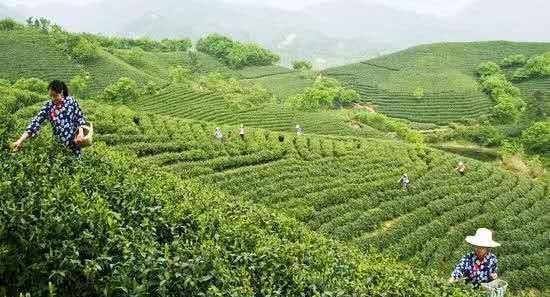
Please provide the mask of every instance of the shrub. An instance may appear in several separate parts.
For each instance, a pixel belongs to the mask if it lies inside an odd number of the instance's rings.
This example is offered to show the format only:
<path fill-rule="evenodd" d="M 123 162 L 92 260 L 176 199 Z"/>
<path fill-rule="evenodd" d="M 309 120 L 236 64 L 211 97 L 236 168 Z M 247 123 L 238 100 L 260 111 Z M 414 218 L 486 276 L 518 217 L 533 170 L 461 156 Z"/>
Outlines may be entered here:
<path fill-rule="evenodd" d="M 139 66 L 143 64 L 144 62 L 144 52 L 141 48 L 137 47 L 135 47 L 131 49 L 127 56 L 127 62 L 132 65 L 137 66 Z"/>
<path fill-rule="evenodd" d="M 522 141 L 528 151 L 535 153 L 546 153 L 550 152 L 550 121 L 546 121 L 544 122 L 539 122 L 534 124 L 523 132 L 522 137 Z"/>
<path fill-rule="evenodd" d="M 246 44 L 231 40 L 230 38 L 216 34 L 212 34 L 199 40 L 196 47 L 198 51 L 211 55 L 232 68 L 239 69 L 248 66 L 264 66 L 271 65 L 279 61 L 280 57 L 265 49 L 255 44 Z"/>
<path fill-rule="evenodd" d="M 70 90 L 73 95 L 77 96 L 83 96 L 87 90 L 90 79 L 90 77 L 87 73 L 83 75 L 78 75 L 71 79 L 69 83 Z"/>
<path fill-rule="evenodd" d="M 386 132 L 392 132 L 396 133 L 399 137 L 412 143 L 420 144 L 424 143 L 425 139 L 423 134 L 410 128 L 407 124 L 390 118 L 382 114 L 378 113 L 361 113 L 356 115 L 355 119 L 362 123 L 381 131 Z"/>
<path fill-rule="evenodd" d="M 193 45 L 191 40 L 189 39 L 164 39 L 160 42 L 159 47 L 160 51 L 165 52 L 172 52 L 181 51 L 185 52 L 189 50 Z"/>
<path fill-rule="evenodd" d="M 515 72 L 513 78 L 516 80 L 522 80 L 530 78 L 542 78 L 550 76 L 550 52 L 541 55 L 532 57 L 533 58 L 528 59 L 524 66 Z"/>
<path fill-rule="evenodd" d="M 156 95 L 159 93 L 160 89 L 159 85 L 156 82 L 152 81 L 148 81 L 146 85 L 144 86 L 142 95 Z"/>
<path fill-rule="evenodd" d="M 312 87 L 306 88 L 303 93 L 290 98 L 289 101 L 289 105 L 293 108 L 306 111 L 313 111 L 322 108 L 332 108 L 344 106 L 351 104 L 351 103 L 360 99 L 360 95 L 354 90 L 346 88 L 336 79 L 330 78 L 319 77 L 315 82 Z"/>
<path fill-rule="evenodd" d="M 261 85 L 252 83 L 245 83 L 233 78 L 227 78 L 223 75 L 218 73 L 210 73 L 209 75 L 201 78 L 199 83 L 201 87 L 209 90 L 221 95 L 224 99 L 225 103 L 229 105 L 232 108 L 238 110 L 248 110 L 259 106 L 260 105 L 273 99 L 273 94 Z"/>
<path fill-rule="evenodd" d="M 13 86 L 15 88 L 29 91 L 42 94 L 46 92 L 48 87 L 48 83 L 40 79 L 36 78 L 30 78 L 26 79 L 21 79 L 17 80 Z"/>
<path fill-rule="evenodd" d="M 1 20 L 0 21 L 0 31 L 11 31 L 19 29 L 21 29 L 23 26 L 16 21 L 10 18 L 6 18 Z"/>
<path fill-rule="evenodd" d="M 496 104 L 492 109 L 491 116 L 491 120 L 496 123 L 505 124 L 515 122 L 518 120 L 526 104 L 521 97 L 521 91 L 510 82 L 495 63 L 488 62 L 480 64 L 479 71 L 481 78 L 481 86 L 482 90 L 489 94 Z"/>
<path fill-rule="evenodd" d="M 478 73 L 481 77 L 488 76 L 500 73 L 501 71 L 500 66 L 493 62 L 484 62 L 480 64 L 478 68 Z"/>
<path fill-rule="evenodd" d="M 307 71 L 312 69 L 313 67 L 312 63 L 308 61 L 302 60 L 296 60 L 298 61 L 293 61 L 292 64 L 293 69 L 301 71 Z"/>
<path fill-rule="evenodd" d="M 494 106 L 491 110 L 491 118 L 494 123 L 503 124 L 513 123 L 518 120 L 521 114 L 513 102 L 509 101 L 503 101 Z"/>
<path fill-rule="evenodd" d="M 79 62 L 84 63 L 88 63 L 98 58 L 99 54 L 99 50 L 97 45 L 87 39 L 83 38 L 79 38 L 75 45 L 69 49 L 70 56 Z"/>
<path fill-rule="evenodd" d="M 140 93 L 137 83 L 133 80 L 129 78 L 123 77 L 116 82 L 106 88 L 103 92 L 101 96 L 102 99 L 114 102 L 123 103 L 127 103 L 132 101 L 139 97 Z"/>
<path fill-rule="evenodd" d="M 178 66 L 172 67 L 170 70 L 170 78 L 173 83 L 180 84 L 190 84 L 191 81 L 193 76 L 192 75 L 192 71 L 189 69 L 179 65 Z"/>
<path fill-rule="evenodd" d="M 520 66 L 524 65 L 527 61 L 527 59 L 525 55 L 521 54 L 515 54 L 517 55 L 512 55 L 504 58 L 501 62 L 500 65 L 503 67 L 509 67 Z"/>

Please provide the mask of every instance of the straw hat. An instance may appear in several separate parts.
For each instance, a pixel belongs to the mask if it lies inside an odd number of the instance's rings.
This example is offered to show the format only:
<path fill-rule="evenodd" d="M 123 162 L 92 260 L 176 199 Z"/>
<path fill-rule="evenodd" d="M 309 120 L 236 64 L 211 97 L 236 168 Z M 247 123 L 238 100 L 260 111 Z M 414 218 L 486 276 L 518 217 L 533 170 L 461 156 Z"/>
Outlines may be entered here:
<path fill-rule="evenodd" d="M 500 246 L 500 243 L 493 241 L 492 235 L 492 231 L 488 229 L 484 228 L 479 228 L 474 236 L 467 236 L 466 238 L 466 242 L 470 243 L 472 245 L 480 247 L 486 247 L 491 248 Z"/>

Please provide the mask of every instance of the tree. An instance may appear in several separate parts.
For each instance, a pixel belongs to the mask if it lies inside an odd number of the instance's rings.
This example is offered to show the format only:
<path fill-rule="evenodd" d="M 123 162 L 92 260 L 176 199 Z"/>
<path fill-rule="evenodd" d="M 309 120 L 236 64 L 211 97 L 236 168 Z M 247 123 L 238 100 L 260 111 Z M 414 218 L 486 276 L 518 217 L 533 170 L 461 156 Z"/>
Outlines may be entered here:
<path fill-rule="evenodd" d="M 488 76 L 495 74 L 501 73 L 501 71 L 500 66 L 493 62 L 483 62 L 485 63 L 481 63 L 478 68 L 478 73 L 481 77 Z"/>
<path fill-rule="evenodd" d="M 550 121 L 540 122 L 534 124 L 522 133 L 522 141 L 525 146 L 530 152 L 537 153 L 546 153 L 550 152 Z"/>
<path fill-rule="evenodd" d="M 0 31 L 12 31 L 18 29 L 20 29 L 22 26 L 14 20 L 10 18 L 8 18 L 0 20 Z"/>
<path fill-rule="evenodd" d="M 189 51 L 187 55 L 188 55 L 188 64 L 190 68 L 193 73 L 198 72 L 200 69 L 198 53 L 195 51 Z"/>
<path fill-rule="evenodd" d="M 153 81 L 148 81 L 144 88 L 143 89 L 143 95 L 154 95 L 158 94 L 159 90 L 159 87 L 157 83 Z"/>
<path fill-rule="evenodd" d="M 193 45 L 191 40 L 187 39 L 163 39 L 160 43 L 159 45 L 160 51 L 165 52 L 188 51 L 192 46 Z"/>
<path fill-rule="evenodd" d="M 172 82 L 178 84 L 189 84 L 192 79 L 192 71 L 189 69 L 179 65 L 178 66 L 172 67 L 170 70 L 170 77 Z"/>
<path fill-rule="evenodd" d="M 360 99 L 360 95 L 354 90 L 345 88 L 338 80 L 331 78 L 326 78 L 320 77 L 315 82 L 312 87 L 306 88 L 303 93 L 290 98 L 289 101 L 289 105 L 293 108 L 300 110 L 311 111 L 317 110 L 321 108 L 330 108 L 339 107 L 351 104 L 352 102 Z"/>
<path fill-rule="evenodd" d="M 529 106 L 530 104 L 529 109 L 532 113 L 534 117 L 538 119 L 542 119 L 546 117 L 546 109 L 545 94 L 538 90 L 534 93 L 532 101 L 530 99 Z"/>
<path fill-rule="evenodd" d="M 265 49 L 255 44 L 246 44 L 234 41 L 224 36 L 215 34 L 211 34 L 206 37 L 199 40 L 196 47 L 198 51 L 213 56 L 223 63 L 233 68 L 238 69 L 248 66 L 264 66 L 271 65 L 279 61 L 280 57 Z"/>
<path fill-rule="evenodd" d="M 144 58 L 145 54 L 143 50 L 141 48 L 137 47 L 133 47 L 128 54 L 127 59 L 128 63 L 135 66 L 139 66 L 143 64 L 144 62 Z"/>
<path fill-rule="evenodd" d="M 34 23 L 34 18 L 32 17 L 28 17 L 25 21 L 28 27 L 32 27 Z"/>
<path fill-rule="evenodd" d="M 38 19 L 39 24 L 39 28 L 43 31 L 48 32 L 51 26 L 51 21 L 46 18 L 42 17 Z"/>
<path fill-rule="evenodd" d="M 85 38 L 79 38 L 75 46 L 69 49 L 71 57 L 72 57 L 79 62 L 84 63 L 88 63 L 98 58 L 99 52 L 97 45 L 89 40 Z"/>
<path fill-rule="evenodd" d="M 198 51 L 211 55 L 219 59 L 225 59 L 229 54 L 235 43 L 230 39 L 224 36 L 216 34 L 212 34 L 200 39 L 197 43 L 196 47 Z"/>
<path fill-rule="evenodd" d="M 517 121 L 521 113 L 516 107 L 513 102 L 509 101 L 503 101 L 492 108 L 491 116 L 494 123 L 501 124 L 507 124 L 512 123 Z"/>
<path fill-rule="evenodd" d="M 512 55 L 504 58 L 501 62 L 500 65 L 503 67 L 509 67 L 520 66 L 524 65 L 527 61 L 527 59 L 525 55 L 521 54 L 515 54 L 517 55 Z"/>
<path fill-rule="evenodd" d="M 311 62 L 303 60 L 299 60 L 292 62 L 292 65 L 293 69 L 301 71 L 307 71 L 312 70 L 313 66 Z"/>
<path fill-rule="evenodd" d="M 90 76 L 87 74 L 83 75 L 77 75 L 70 80 L 69 84 L 71 92 L 76 96 L 84 96 L 85 93 L 88 87 L 89 79 L 90 81 Z"/>
<path fill-rule="evenodd" d="M 102 93 L 101 98 L 105 100 L 120 103 L 127 103 L 132 101 L 139 97 L 140 93 L 136 81 L 126 77 L 122 77 L 116 82 L 106 88 Z"/>

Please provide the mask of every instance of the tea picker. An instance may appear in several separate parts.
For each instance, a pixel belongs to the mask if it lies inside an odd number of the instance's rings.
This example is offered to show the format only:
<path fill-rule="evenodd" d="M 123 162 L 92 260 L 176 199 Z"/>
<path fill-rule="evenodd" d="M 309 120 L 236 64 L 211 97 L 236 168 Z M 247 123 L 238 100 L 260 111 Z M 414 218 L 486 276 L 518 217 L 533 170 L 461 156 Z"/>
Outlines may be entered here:
<path fill-rule="evenodd" d="M 498 278 L 498 262 L 496 256 L 490 252 L 490 248 L 495 248 L 501 245 L 493 240 L 492 231 L 485 228 L 479 228 L 476 232 L 474 236 L 466 236 L 466 242 L 473 246 L 473 251 L 464 255 L 456 266 L 450 277 L 449 282 L 453 283 L 463 281 L 472 284 L 475 289 L 481 287 L 488 291 L 489 297 L 502 297 L 506 292 L 507 286 L 506 282 Z"/>
<path fill-rule="evenodd" d="M 403 174 L 400 179 L 399 182 L 403 190 L 404 191 L 408 191 L 410 186 L 410 180 L 407 174 Z"/>
<path fill-rule="evenodd" d="M 69 91 L 67 86 L 63 81 L 55 80 L 48 85 L 48 90 L 51 100 L 45 103 L 38 113 L 32 120 L 26 130 L 16 142 L 12 144 L 13 150 L 18 152 L 22 147 L 22 145 L 27 139 L 35 137 L 41 129 L 43 123 L 48 120 L 52 127 L 53 133 L 57 141 L 72 152 L 77 157 L 81 157 L 81 147 L 92 144 L 93 132 L 93 126 L 87 123 L 83 113 L 77 101 L 69 95 Z"/>
<path fill-rule="evenodd" d="M 300 124 L 296 125 L 296 132 L 298 136 L 301 136 L 303 134 L 303 130 L 301 126 L 299 125 Z"/>
<path fill-rule="evenodd" d="M 216 139 L 221 142 L 223 142 L 223 134 L 220 128 L 218 127 L 216 127 L 214 135 L 215 139 Z"/>
<path fill-rule="evenodd" d="M 240 128 L 239 129 L 239 134 L 242 140 L 244 140 L 245 136 L 245 132 L 244 125 L 241 124 Z"/>

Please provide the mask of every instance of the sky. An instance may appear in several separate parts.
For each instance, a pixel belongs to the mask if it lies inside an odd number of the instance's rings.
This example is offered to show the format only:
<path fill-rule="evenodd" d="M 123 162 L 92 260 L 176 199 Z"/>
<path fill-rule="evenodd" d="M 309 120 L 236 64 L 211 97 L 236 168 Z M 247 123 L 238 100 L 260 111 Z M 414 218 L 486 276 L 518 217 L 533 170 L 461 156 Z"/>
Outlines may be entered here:
<path fill-rule="evenodd" d="M 360 0 L 369 3 L 381 3 L 393 7 L 402 9 L 411 10 L 427 14 L 440 15 L 449 15 L 455 13 L 465 6 L 474 1 L 475 0 L 455 0 L 451 1 L 447 0 Z M 243 0 L 224 0 L 230 2 L 253 3 L 261 3 L 280 8 L 287 9 L 301 9 L 306 6 L 330 0 Z M 83 4 L 101 0 L 0 0 L 0 3 L 7 4 L 11 6 L 21 4 L 32 6 L 40 4 L 55 2 L 63 2 L 75 4 Z M 336 0 L 344 4 L 348 0 Z"/>

